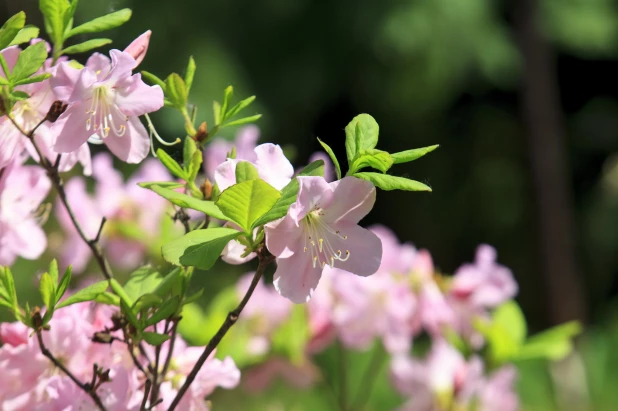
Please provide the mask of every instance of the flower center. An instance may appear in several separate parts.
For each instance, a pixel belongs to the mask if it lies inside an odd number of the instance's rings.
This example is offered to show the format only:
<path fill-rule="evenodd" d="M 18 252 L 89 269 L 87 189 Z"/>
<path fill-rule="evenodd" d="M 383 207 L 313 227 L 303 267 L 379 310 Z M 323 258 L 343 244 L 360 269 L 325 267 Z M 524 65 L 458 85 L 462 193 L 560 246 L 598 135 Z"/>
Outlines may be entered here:
<path fill-rule="evenodd" d="M 322 269 L 327 265 L 334 267 L 335 260 L 343 262 L 348 260 L 350 256 L 350 251 L 346 249 L 344 253 L 341 249 L 335 250 L 329 239 L 336 237 L 343 240 L 347 240 L 347 236 L 340 233 L 340 231 L 333 230 L 323 219 L 324 211 L 317 206 L 313 211 L 307 214 L 303 221 L 307 235 L 304 246 L 304 252 L 311 252 L 312 263 L 314 268 L 319 264 Z"/>
<path fill-rule="evenodd" d="M 105 86 L 99 86 L 94 89 L 91 105 L 86 112 L 89 116 L 86 122 L 86 128 L 89 132 L 91 130 L 97 135 L 98 139 L 109 137 L 110 132 L 118 136 L 123 136 L 126 131 L 126 124 L 128 117 L 124 115 L 113 101 L 113 91 Z"/>

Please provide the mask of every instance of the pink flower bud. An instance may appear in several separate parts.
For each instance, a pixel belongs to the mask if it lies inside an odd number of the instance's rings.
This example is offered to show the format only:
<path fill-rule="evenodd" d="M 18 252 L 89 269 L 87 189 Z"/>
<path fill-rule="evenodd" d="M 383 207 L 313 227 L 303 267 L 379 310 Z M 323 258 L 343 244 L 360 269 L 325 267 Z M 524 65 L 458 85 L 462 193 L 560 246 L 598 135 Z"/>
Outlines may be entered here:
<path fill-rule="evenodd" d="M 124 51 L 132 56 L 136 61 L 134 68 L 140 65 L 146 54 L 152 32 L 148 30 L 133 41 Z"/>

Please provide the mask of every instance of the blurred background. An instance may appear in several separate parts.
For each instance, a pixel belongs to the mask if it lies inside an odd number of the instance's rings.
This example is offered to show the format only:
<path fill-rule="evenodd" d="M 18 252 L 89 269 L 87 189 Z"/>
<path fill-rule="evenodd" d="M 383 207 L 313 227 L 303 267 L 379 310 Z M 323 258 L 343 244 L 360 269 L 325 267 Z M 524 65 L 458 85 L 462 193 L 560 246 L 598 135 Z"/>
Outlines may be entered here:
<path fill-rule="evenodd" d="M 130 24 L 106 34 L 120 50 L 145 30 L 153 30 L 150 48 L 141 68 L 163 77 L 173 71 L 183 73 L 189 56 L 194 55 L 198 69 L 192 91 L 192 102 L 199 106 L 198 119 L 210 121 L 212 100 L 221 100 L 225 86 L 232 84 L 239 98 L 254 94 L 259 98 L 251 110 L 264 114 L 259 123 L 263 140 L 296 147 L 295 165 L 303 165 L 318 147 L 318 135 L 344 158 L 344 127 L 357 113 L 368 112 L 380 123 L 381 139 L 378 148 L 392 152 L 439 143 L 439 150 L 415 162 L 394 167 L 392 173 L 423 181 L 435 190 L 431 193 L 380 192 L 377 206 L 365 223 L 380 222 L 394 229 L 401 239 L 430 250 L 440 271 L 451 274 L 462 262 L 472 261 L 477 244 L 488 243 L 497 248 L 500 262 L 512 269 L 520 286 L 518 300 L 525 312 L 532 332 L 572 319 L 583 320 L 588 330 L 578 345 L 589 380 L 588 404 L 570 403 L 573 409 L 615 409 L 618 393 L 606 388 L 618 385 L 618 355 L 612 349 L 618 342 L 616 299 L 618 292 L 618 134 L 618 0 L 335 0 L 331 1 L 291 0 L 182 0 L 81 0 L 76 20 L 86 20 L 127 6 L 135 11 Z M 523 364 L 520 384 L 524 403 L 528 409 L 550 409 L 569 402 L 551 374 L 557 371 L 542 364 Z M 36 0 L 2 0 L 2 19 L 24 8 L 29 22 L 42 26 Z M 182 132 L 182 124 L 176 113 L 163 111 L 154 118 L 161 134 L 171 139 Z M 574 373 L 584 365 L 568 365 Z"/>

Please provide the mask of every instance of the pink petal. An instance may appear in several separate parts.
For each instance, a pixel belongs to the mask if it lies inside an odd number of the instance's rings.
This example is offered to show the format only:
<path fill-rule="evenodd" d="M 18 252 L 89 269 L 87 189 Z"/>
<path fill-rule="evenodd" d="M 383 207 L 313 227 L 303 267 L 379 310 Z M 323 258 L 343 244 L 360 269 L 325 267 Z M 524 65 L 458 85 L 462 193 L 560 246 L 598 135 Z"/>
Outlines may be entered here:
<path fill-rule="evenodd" d="M 37 224 L 34 220 L 25 220 L 11 227 L 9 233 L 9 242 L 19 256 L 28 259 L 36 259 L 44 252 L 47 244 L 45 233 Z"/>
<path fill-rule="evenodd" d="M 87 122 L 89 118 L 87 111 L 89 102 L 79 102 L 69 106 L 69 107 L 51 127 L 51 132 L 57 135 L 53 150 L 59 153 L 69 153 L 78 150 L 88 139 L 93 133 L 87 129 Z"/>
<path fill-rule="evenodd" d="M 283 218 L 265 225 L 266 246 L 271 253 L 277 257 L 282 258 L 289 258 L 295 251 L 300 250 L 301 246 L 299 242 L 303 233 L 303 228 L 298 226 L 294 220 L 288 214 Z"/>
<path fill-rule="evenodd" d="M 374 233 L 355 224 L 344 221 L 342 221 L 331 227 L 335 230 L 339 230 L 341 236 L 347 236 L 346 240 L 337 235 L 330 235 L 328 240 L 334 251 L 341 250 L 344 255 L 348 250 L 350 255 L 347 261 L 343 261 L 335 260 L 334 267 L 362 276 L 366 276 L 374 274 L 378 269 L 380 265 L 382 256 L 382 244 L 380 240 Z"/>
<path fill-rule="evenodd" d="M 255 163 L 260 177 L 274 187 L 280 190 L 289 183 L 294 173 L 293 167 L 289 161 L 285 156 L 280 146 L 271 143 L 267 143 L 256 147 L 255 151 L 257 158 Z"/>
<path fill-rule="evenodd" d="M 105 77 L 104 81 L 112 85 L 122 81 L 130 77 L 133 69 L 136 65 L 135 59 L 128 53 L 117 50 L 110 50 L 110 55 L 112 63 L 111 72 Z"/>
<path fill-rule="evenodd" d="M 306 215 L 317 207 L 324 209 L 329 208 L 334 197 L 332 189 L 326 181 L 322 177 L 304 176 L 297 177 L 299 184 L 299 190 L 297 200 L 289 209 L 288 214 L 293 218 L 297 225 Z"/>
<path fill-rule="evenodd" d="M 63 62 L 52 68 L 52 76 L 49 81 L 56 99 L 63 101 L 68 101 L 79 78 L 81 70 L 71 67 L 69 63 Z"/>
<path fill-rule="evenodd" d="M 315 161 L 320 160 L 324 160 L 324 177 L 327 182 L 331 182 L 336 179 L 336 175 L 334 167 L 332 161 L 328 155 L 322 151 L 320 151 L 312 154 L 309 159 L 308 163 L 310 164 Z"/>
<path fill-rule="evenodd" d="M 8 68 L 12 71 L 15 64 L 22 50 L 17 46 L 13 46 L 6 48 L 1 51 L 2 55 L 7 63 Z M 0 73 L 3 77 L 7 78 L 7 76 L 3 69 L 0 66 Z"/>
<path fill-rule="evenodd" d="M 163 107 L 164 103 L 164 99 L 163 92 L 158 85 L 153 86 L 149 86 L 141 80 L 141 74 L 137 73 L 128 79 L 117 85 L 115 102 L 122 112 L 128 116 L 137 116 L 156 111 Z"/>
<path fill-rule="evenodd" d="M 304 253 L 296 253 L 288 258 L 277 259 L 277 269 L 274 275 L 274 279 L 273 283 L 277 291 L 283 296 L 295 303 L 304 303 L 309 301 L 321 277 L 322 269 L 318 264 L 314 269 L 312 264 L 311 255 Z"/>
<path fill-rule="evenodd" d="M 92 54 L 88 59 L 86 63 L 85 67 L 93 71 L 91 72 L 97 73 L 97 77 L 99 81 L 102 79 L 110 72 L 112 65 L 110 58 L 103 54 L 98 52 Z"/>
<path fill-rule="evenodd" d="M 72 92 L 70 96 L 67 101 L 69 104 L 74 103 L 82 103 L 82 101 L 92 98 L 94 88 L 94 84 L 97 82 L 97 76 L 95 72 L 87 68 L 85 68 L 79 71 L 79 75 L 76 82 Z M 67 62 L 62 64 L 68 64 Z"/>
<path fill-rule="evenodd" d="M 221 254 L 222 260 L 229 264 L 237 265 L 242 264 L 251 260 L 256 257 L 256 253 L 249 253 L 246 257 L 241 257 L 244 253 L 246 247 L 237 241 L 232 240 L 225 246 Z"/>
<path fill-rule="evenodd" d="M 228 159 L 221 164 L 215 169 L 214 176 L 215 181 L 218 187 L 221 192 L 226 189 L 235 184 L 236 184 L 236 180 L 235 171 L 238 160 L 232 159 Z"/>
<path fill-rule="evenodd" d="M 15 127 L 9 120 L 3 119 L 0 125 L 0 169 L 5 167 L 19 156 L 23 151 L 25 147 L 26 139 Z"/>
<path fill-rule="evenodd" d="M 135 60 L 135 68 L 142 62 L 145 56 L 148 49 L 150 39 L 152 32 L 148 30 L 133 41 L 124 51 L 132 56 Z"/>
<path fill-rule="evenodd" d="M 249 125 L 239 129 L 236 135 L 234 145 L 237 151 L 237 159 L 242 160 L 246 160 L 252 162 L 256 162 L 257 158 L 255 151 L 257 142 L 260 136 L 260 132 L 258 127 L 254 125 Z"/>
<path fill-rule="evenodd" d="M 104 139 L 104 142 L 113 154 L 122 160 L 128 163 L 139 163 L 148 155 L 150 147 L 150 140 L 146 129 L 137 117 L 129 117 L 125 134 L 122 136 L 117 136 L 112 133 Z"/>
<path fill-rule="evenodd" d="M 330 187 L 334 191 L 334 195 L 337 200 L 328 209 L 326 214 L 329 221 L 345 220 L 356 223 L 366 216 L 373 207 L 376 199 L 376 191 L 373 183 L 353 177 L 346 177 L 341 180 L 330 183 Z"/>

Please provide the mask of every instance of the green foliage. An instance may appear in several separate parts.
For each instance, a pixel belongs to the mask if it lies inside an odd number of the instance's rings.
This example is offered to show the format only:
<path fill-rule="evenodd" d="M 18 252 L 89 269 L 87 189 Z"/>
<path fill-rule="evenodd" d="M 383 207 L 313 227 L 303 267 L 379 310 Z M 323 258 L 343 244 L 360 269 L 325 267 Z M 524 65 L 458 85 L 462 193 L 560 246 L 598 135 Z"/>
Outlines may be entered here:
<path fill-rule="evenodd" d="M 350 167 L 349 174 L 353 175 L 360 170 L 367 167 L 371 167 L 385 173 L 390 169 L 393 164 L 393 160 L 390 154 L 387 152 L 375 149 L 360 150 Z"/>
<path fill-rule="evenodd" d="M 342 175 L 341 173 L 341 169 L 338 161 L 331 147 L 318 138 L 318 141 L 324 149 L 329 156 L 335 167 L 336 174 L 337 180 L 340 180 Z"/>
<path fill-rule="evenodd" d="M 369 172 L 362 172 L 358 173 L 355 173 L 354 176 L 371 182 L 377 187 L 386 191 L 394 190 L 417 191 L 432 191 L 431 188 L 424 184 L 417 181 L 405 178 Z"/>
<path fill-rule="evenodd" d="M 217 260 L 226 244 L 240 235 L 239 231 L 229 228 L 211 228 L 209 229 L 192 231 L 180 238 L 164 245 L 162 248 L 162 253 L 165 260 L 175 265 L 192 266 L 206 270 L 211 268 Z"/>
<path fill-rule="evenodd" d="M 73 36 L 85 34 L 96 33 L 112 29 L 120 26 L 127 22 L 130 18 L 132 13 L 130 9 L 126 8 L 97 18 L 73 28 L 66 33 L 64 38 L 65 40 Z"/>
<path fill-rule="evenodd" d="M 21 11 L 7 20 L 0 29 L 0 50 L 1 50 L 9 46 L 15 39 L 18 34 L 24 27 L 26 19 L 25 12 Z"/>
<path fill-rule="evenodd" d="M 377 145 L 379 133 L 379 127 L 374 118 L 367 114 L 360 114 L 353 119 L 345 128 L 346 140 L 346 152 L 348 160 L 348 164 L 352 165 L 357 157 L 358 153 L 362 150 L 373 149 Z"/>
<path fill-rule="evenodd" d="M 196 142 L 191 138 L 186 138 L 184 143 L 183 158 L 183 163 L 185 174 L 187 177 L 187 181 L 191 182 L 194 181 L 201 168 L 201 166 L 203 159 L 202 152 L 198 148 Z"/>
<path fill-rule="evenodd" d="M 67 298 L 58 304 L 55 309 L 57 309 L 81 302 L 90 301 L 94 300 L 98 295 L 106 291 L 106 290 L 109 285 L 109 281 L 102 281 L 90 285 L 78 291 Z"/>
<path fill-rule="evenodd" d="M 582 327 L 578 322 L 572 321 L 549 329 L 530 337 L 522 347 L 517 355 L 516 359 L 521 360 L 539 358 L 546 358 L 552 360 L 559 360 L 567 356 L 573 349 L 572 339 L 582 332 Z"/>
<path fill-rule="evenodd" d="M 259 176 L 257 170 L 253 164 L 247 161 L 240 161 L 236 166 L 235 172 L 236 182 L 241 183 L 250 180 L 254 180 L 259 179 Z"/>
<path fill-rule="evenodd" d="M 191 56 L 188 63 L 184 79 L 187 91 L 189 92 L 192 86 L 195 73 L 196 69 L 196 64 L 194 59 L 193 56 Z"/>
<path fill-rule="evenodd" d="M 139 183 L 140 186 L 151 190 L 170 201 L 172 203 L 180 207 L 193 209 L 215 218 L 222 220 L 230 220 L 230 218 L 223 213 L 213 201 L 200 200 L 189 196 L 161 186 L 156 183 Z"/>
<path fill-rule="evenodd" d="M 160 161 L 173 175 L 186 181 L 189 179 L 185 172 L 183 168 L 170 156 L 163 150 L 159 148 L 157 151 L 157 156 Z"/>
<path fill-rule="evenodd" d="M 37 26 L 27 25 L 20 30 L 11 42 L 9 46 L 18 45 L 29 42 L 33 39 L 38 38 L 40 29 Z M 0 32 L 1 34 L 1 29 Z"/>
<path fill-rule="evenodd" d="M 223 103 L 221 104 L 215 101 L 213 104 L 213 109 L 215 121 L 215 126 L 220 128 L 237 125 L 245 124 L 257 121 L 261 116 L 260 114 L 230 121 L 232 118 L 245 109 L 255 100 L 255 95 L 242 100 L 238 103 L 230 108 L 230 106 L 233 94 L 233 86 L 229 86 L 225 89 Z"/>
<path fill-rule="evenodd" d="M 248 235 L 256 227 L 256 223 L 277 201 L 281 195 L 277 190 L 261 179 L 253 179 L 236 184 L 223 191 L 215 203 L 228 218 L 240 226 Z"/>
<path fill-rule="evenodd" d="M 75 54 L 84 53 L 90 51 L 94 49 L 99 48 L 108 44 L 111 44 L 112 40 L 104 38 L 100 38 L 96 39 L 93 39 L 74 45 L 62 49 L 62 54 Z"/>
<path fill-rule="evenodd" d="M 165 82 L 166 86 L 165 91 L 165 96 L 169 101 L 171 106 L 177 109 L 182 111 L 186 111 L 186 107 L 188 102 L 188 90 L 184 80 L 176 73 L 172 73 L 166 78 Z"/>
<path fill-rule="evenodd" d="M 439 145 L 434 145 L 430 146 L 416 149 L 413 149 L 391 154 L 394 164 L 404 163 L 413 161 L 433 151 L 439 147 Z"/>
<path fill-rule="evenodd" d="M 42 66 L 47 58 L 46 44 L 43 42 L 38 42 L 28 47 L 20 53 L 10 76 L 10 82 L 15 83 L 29 77 L 39 70 Z"/>
<path fill-rule="evenodd" d="M 162 89 L 165 94 L 166 92 L 166 83 L 161 79 L 157 76 L 147 71 L 143 70 L 142 69 L 141 74 L 143 79 L 147 82 L 153 85 L 159 85 Z"/>
<path fill-rule="evenodd" d="M 151 332 L 143 332 L 142 335 L 143 339 L 148 343 L 152 345 L 156 346 L 160 345 L 169 339 L 171 338 L 169 337 L 171 336 L 162 334 Z"/>
<path fill-rule="evenodd" d="M 70 3 L 66 0 L 39 0 L 39 7 L 44 17 L 45 28 L 52 41 L 55 46 L 63 44 L 65 29 L 66 27 L 65 14 L 71 10 Z"/>

